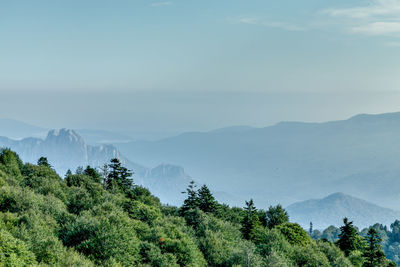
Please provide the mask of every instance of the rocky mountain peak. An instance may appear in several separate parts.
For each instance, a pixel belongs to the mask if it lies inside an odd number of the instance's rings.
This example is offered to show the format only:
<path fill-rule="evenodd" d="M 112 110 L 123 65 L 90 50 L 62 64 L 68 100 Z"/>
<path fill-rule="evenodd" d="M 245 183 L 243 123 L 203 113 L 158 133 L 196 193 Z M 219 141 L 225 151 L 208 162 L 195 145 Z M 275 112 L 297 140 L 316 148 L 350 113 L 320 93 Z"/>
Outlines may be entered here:
<path fill-rule="evenodd" d="M 56 130 L 54 129 L 49 131 L 47 136 L 45 140 L 45 142 L 52 142 L 56 141 L 58 143 L 72 144 L 77 143 L 81 145 L 85 143 L 82 137 L 73 130 L 62 128 L 64 129 Z"/>

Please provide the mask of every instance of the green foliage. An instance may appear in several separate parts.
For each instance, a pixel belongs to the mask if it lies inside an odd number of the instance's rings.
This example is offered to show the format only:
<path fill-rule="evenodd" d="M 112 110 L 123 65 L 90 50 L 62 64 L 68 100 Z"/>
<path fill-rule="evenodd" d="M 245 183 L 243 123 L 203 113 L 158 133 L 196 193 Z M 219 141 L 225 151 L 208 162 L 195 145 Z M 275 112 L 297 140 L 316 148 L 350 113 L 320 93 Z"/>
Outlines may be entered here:
<path fill-rule="evenodd" d="M 47 158 L 45 157 L 40 157 L 38 160 L 37 165 L 40 166 L 44 166 L 50 168 L 51 168 L 51 165 L 49 163 Z"/>
<path fill-rule="evenodd" d="M 117 158 L 113 158 L 108 166 L 108 174 L 105 181 L 105 188 L 111 192 L 115 192 L 119 190 L 125 193 L 126 193 L 131 189 L 133 185 L 133 181 L 130 177 L 132 176 L 132 172 L 122 165 L 122 163 Z"/>
<path fill-rule="evenodd" d="M 330 242 L 335 242 L 339 239 L 340 229 L 336 227 L 331 225 L 323 231 L 320 237 L 322 239 L 324 239 Z"/>
<path fill-rule="evenodd" d="M 242 208 L 236 207 L 232 207 L 232 208 L 225 204 L 221 204 L 223 205 L 218 205 L 218 210 L 217 208 L 216 216 L 221 219 L 228 221 L 235 224 L 240 224 L 244 216 L 244 212 Z"/>
<path fill-rule="evenodd" d="M 26 244 L 22 241 L 15 238 L 8 232 L 4 230 L 0 230 L 0 266 L 30 266 L 38 264 L 35 259 L 35 255 L 29 250 Z"/>
<path fill-rule="evenodd" d="M 320 250 L 325 254 L 329 262 L 332 267 L 352 267 L 352 264 L 348 258 L 346 258 L 344 254 L 337 246 L 330 242 L 322 241 L 317 241 L 316 243 L 319 249 Z"/>
<path fill-rule="evenodd" d="M 242 235 L 239 226 L 217 218 L 211 215 L 204 214 L 203 216 L 199 216 L 199 222 L 197 228 L 196 235 L 199 241 L 199 246 L 207 262 L 208 266 L 232 266 L 236 264 L 239 265 L 245 261 L 245 257 L 244 252 L 248 253 L 253 258 L 257 258 L 255 251 L 256 247 L 249 244 L 250 243 L 242 239 Z"/>
<path fill-rule="evenodd" d="M 257 215 L 262 226 L 265 227 L 267 226 L 267 218 L 266 211 L 261 209 L 258 209 L 257 214 Z"/>
<path fill-rule="evenodd" d="M 136 200 L 148 205 L 159 207 L 161 207 L 161 204 L 159 199 L 151 194 L 149 190 L 141 186 L 139 186 L 135 185 L 131 190 L 129 190 L 127 197 L 132 200 Z"/>
<path fill-rule="evenodd" d="M 51 194 L 55 196 L 65 202 L 67 201 L 66 186 L 65 184 L 55 171 L 49 167 L 44 165 L 40 166 L 30 164 L 26 164 L 22 169 L 22 173 L 24 177 L 22 182 L 22 186 L 31 188 L 36 192 L 40 194 L 46 195 Z"/>
<path fill-rule="evenodd" d="M 131 201 L 127 201 L 125 205 L 125 209 L 128 213 L 131 218 L 135 219 L 140 220 L 149 224 L 151 224 L 154 222 L 158 219 L 162 217 L 162 215 L 161 211 L 157 206 L 153 206 L 147 205 L 142 202 L 135 200 Z"/>
<path fill-rule="evenodd" d="M 89 209 L 102 202 L 104 197 L 104 193 L 101 185 L 98 181 L 91 176 L 83 174 L 68 174 L 65 179 L 67 186 L 70 187 L 68 200 L 68 209 L 71 213 L 78 214 L 83 211 Z"/>
<path fill-rule="evenodd" d="M 400 243 L 400 221 L 398 220 L 397 220 L 392 224 L 390 226 L 391 230 L 390 241 L 391 243 L 395 243 L 396 242 Z"/>
<path fill-rule="evenodd" d="M 352 262 L 353 266 L 365 266 L 369 264 L 365 259 L 374 254 L 371 249 L 371 237 L 369 233 L 372 227 L 376 232 L 376 238 L 380 239 L 377 251 L 377 257 L 381 253 L 379 250 L 386 254 L 387 260 L 382 256 L 382 261 L 377 265 L 382 266 L 397 266 L 396 263 L 400 263 L 400 243 L 397 242 L 400 230 L 400 222 L 396 220 L 393 224 L 391 224 L 390 230 L 386 226 L 379 224 L 375 224 L 368 228 L 363 229 L 360 233 L 355 235 L 354 242 L 356 249 L 349 253 L 348 259 Z M 331 226 L 324 230 L 322 235 L 316 237 L 314 230 L 313 234 L 314 238 L 323 240 L 327 237 L 336 235 L 338 228 Z M 372 241 L 376 242 L 373 238 Z M 332 239 L 335 240 L 334 236 Z"/>
<path fill-rule="evenodd" d="M 150 231 L 150 234 L 147 238 L 148 241 L 158 244 L 161 251 L 163 253 L 173 254 L 176 258 L 177 263 L 181 266 L 190 266 L 194 267 L 207 266 L 203 255 L 200 251 L 194 238 L 194 232 L 187 226 L 185 221 L 183 218 L 175 217 L 165 217 L 156 222 Z"/>
<path fill-rule="evenodd" d="M 177 261 L 176 257 L 172 254 L 168 253 L 162 253 L 160 247 L 153 243 L 147 242 L 142 242 L 140 248 L 140 254 L 142 258 L 142 262 L 148 266 L 161 267 L 179 267 L 180 265 L 176 263 Z"/>
<path fill-rule="evenodd" d="M 95 169 L 89 166 L 87 166 L 85 170 L 84 169 L 83 174 L 88 176 L 91 177 L 92 181 L 96 183 L 101 183 L 102 179 L 102 178 L 99 172 Z"/>
<path fill-rule="evenodd" d="M 296 223 L 291 223 L 287 222 L 279 225 L 275 228 L 277 229 L 283 234 L 290 244 L 295 245 L 302 246 L 306 246 L 310 244 L 311 243 L 311 239 L 307 233 L 307 232 L 302 229 L 301 226 Z"/>
<path fill-rule="evenodd" d="M 288 214 L 283 208 L 281 205 L 274 206 L 276 207 L 270 206 L 269 208 L 266 212 L 266 226 L 270 229 L 271 229 L 281 224 L 289 222 L 289 218 Z"/>
<path fill-rule="evenodd" d="M 364 267 L 369 267 L 382 266 L 386 258 L 384 252 L 383 253 L 381 244 L 382 240 L 378 233 L 375 229 L 371 227 L 368 232 L 367 237 L 368 246 L 365 250 L 363 255 L 365 259 Z"/>
<path fill-rule="evenodd" d="M 197 196 L 198 194 L 198 206 L 201 211 L 208 213 L 215 213 L 217 209 L 217 203 L 214 197 L 209 189 L 206 185 L 203 185 L 198 191 Z"/>
<path fill-rule="evenodd" d="M 44 214 L 37 212 L 31 211 L 21 217 L 21 224 L 19 227 L 19 232 L 14 234 L 19 238 L 25 241 L 29 245 L 30 249 L 36 256 L 36 258 L 39 262 L 51 265 L 55 265 L 63 255 L 66 249 L 56 235 L 54 231 L 57 226 L 57 224 L 55 220 L 49 216 L 44 216 Z"/>
<path fill-rule="evenodd" d="M 166 205 L 162 205 L 161 209 L 161 213 L 162 211 L 163 215 L 170 216 L 179 216 L 179 208 L 178 208 L 174 206 Z"/>
<path fill-rule="evenodd" d="M 321 266 L 327 267 L 331 266 L 328 260 L 324 254 L 318 250 L 317 250 L 310 244 L 306 245 L 308 246 L 296 246 L 294 252 L 294 260 L 297 266 L 323 267 Z"/>
<path fill-rule="evenodd" d="M 183 204 L 179 211 L 179 212 L 181 216 L 185 216 L 186 212 L 191 211 L 189 210 L 195 209 L 199 207 L 199 203 L 198 192 L 195 190 L 196 186 L 194 182 L 195 181 L 191 181 L 187 189 L 186 190 L 187 198 L 185 199 Z"/>
<path fill-rule="evenodd" d="M 257 235 L 258 238 L 255 243 L 257 245 L 259 252 L 262 256 L 268 256 L 274 252 L 278 252 L 282 254 L 290 254 L 293 248 L 293 247 L 279 230 L 276 229 L 270 230 L 267 228 L 259 228 Z"/>
<path fill-rule="evenodd" d="M 80 252 L 86 255 L 97 263 L 102 263 L 108 259 L 113 258 L 124 265 L 134 264 L 138 262 L 139 248 L 139 241 L 136 234 L 134 226 L 129 217 L 122 210 L 111 203 L 105 203 L 96 207 L 89 211 L 85 211 L 78 217 L 76 221 L 66 225 L 63 237 L 64 244 L 70 247 L 74 247 Z"/>
<path fill-rule="evenodd" d="M 340 229 L 339 240 L 336 242 L 339 247 L 345 254 L 347 257 L 353 251 L 361 248 L 360 240 L 359 235 L 357 229 L 353 226 L 353 222 L 349 221 L 346 217 L 343 220 L 344 225 L 340 227 Z"/>
<path fill-rule="evenodd" d="M 256 236 L 257 228 L 262 226 L 261 225 L 258 217 L 257 210 L 252 199 L 249 200 L 251 201 L 246 201 L 246 206 L 244 209 L 244 217 L 242 220 L 242 226 L 241 230 L 244 238 L 248 240 L 255 240 Z"/>
<path fill-rule="evenodd" d="M 362 267 L 364 263 L 364 259 L 362 251 L 358 250 L 353 250 L 355 251 L 352 251 L 348 257 L 348 258 L 353 265 L 353 266 L 358 267 Z"/>
<path fill-rule="evenodd" d="M 350 266 L 362 266 L 371 254 L 376 258 L 380 240 L 370 235 L 368 249 L 364 251 L 363 238 L 357 234 L 355 239 L 357 250 L 353 250 L 347 259 L 341 250 L 332 243 L 311 240 L 307 233 L 297 224 L 289 223 L 286 211 L 280 206 L 272 207 L 267 211 L 256 209 L 252 200 L 248 201 L 244 209 L 217 203 L 206 185 L 197 190 L 192 182 L 186 191 L 187 197 L 182 207 L 163 206 L 158 199 L 145 188 L 133 184 L 130 171 L 123 167 L 119 161 L 114 159 L 104 170 L 102 176 L 92 167 L 78 168 L 75 174 L 69 171 L 63 181 L 43 157 L 39 160 L 38 165 L 24 164 L 14 152 L 6 149 L 0 153 L 0 266 L 100 266 L 179 267 L 272 266 Z M 382 243 L 392 255 L 399 255 L 400 249 L 397 236 L 400 223 L 396 222 L 392 225 L 392 233 L 379 224 L 372 227 L 383 237 Z M 339 229 L 332 227 L 317 235 L 328 237 L 333 240 L 337 238 Z M 390 261 L 380 258 L 382 266 L 392 266 Z M 366 229 L 363 234 L 367 235 Z"/>
<path fill-rule="evenodd" d="M 17 179 L 21 176 L 21 170 L 23 166 L 23 163 L 17 154 L 9 149 L 5 148 L 7 149 L 2 149 L 0 153 L 0 170 L 5 172 L 7 174 Z"/>

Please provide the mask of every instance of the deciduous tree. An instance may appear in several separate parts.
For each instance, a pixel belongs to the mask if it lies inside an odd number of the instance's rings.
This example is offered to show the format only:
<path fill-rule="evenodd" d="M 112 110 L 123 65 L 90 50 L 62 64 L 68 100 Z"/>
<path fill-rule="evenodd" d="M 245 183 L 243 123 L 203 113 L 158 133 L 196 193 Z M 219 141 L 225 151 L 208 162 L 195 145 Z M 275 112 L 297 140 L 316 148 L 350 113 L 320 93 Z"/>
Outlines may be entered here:
<path fill-rule="evenodd" d="M 274 227 L 284 223 L 289 222 L 289 218 L 288 214 L 284 208 L 279 204 L 278 205 L 274 207 L 272 206 L 270 206 L 266 213 L 266 224 L 269 229 L 275 228 Z"/>

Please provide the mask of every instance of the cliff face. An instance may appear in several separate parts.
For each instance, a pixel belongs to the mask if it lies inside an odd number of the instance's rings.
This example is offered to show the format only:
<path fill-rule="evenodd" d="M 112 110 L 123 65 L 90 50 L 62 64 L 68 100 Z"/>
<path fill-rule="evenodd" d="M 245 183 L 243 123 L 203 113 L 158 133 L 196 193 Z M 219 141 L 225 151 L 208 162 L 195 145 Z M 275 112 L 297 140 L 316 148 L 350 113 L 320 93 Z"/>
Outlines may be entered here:
<path fill-rule="evenodd" d="M 0 139 L 0 146 L 5 147 L 9 147 L 18 153 L 24 161 L 34 163 L 42 156 L 47 157 L 49 161 L 56 171 L 62 176 L 68 169 L 73 169 L 82 166 L 90 165 L 95 167 L 100 166 L 115 157 L 120 158 L 121 157 L 117 149 L 111 145 L 91 146 L 87 145 L 81 136 L 77 134 L 74 130 L 66 129 L 62 129 L 60 130 L 52 130 L 48 132 L 47 136 L 44 140 L 36 138 L 26 138 L 19 141 L 3 138 Z"/>

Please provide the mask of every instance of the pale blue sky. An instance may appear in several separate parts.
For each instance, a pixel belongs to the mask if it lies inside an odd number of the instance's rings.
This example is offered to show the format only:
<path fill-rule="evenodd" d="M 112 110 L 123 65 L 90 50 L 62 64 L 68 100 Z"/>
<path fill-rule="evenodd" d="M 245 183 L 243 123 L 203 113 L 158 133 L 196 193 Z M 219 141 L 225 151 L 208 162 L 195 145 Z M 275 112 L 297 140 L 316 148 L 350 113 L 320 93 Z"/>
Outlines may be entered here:
<path fill-rule="evenodd" d="M 0 92 L 4 102 L 0 109 L 2 117 L 10 117 L 51 127 L 65 126 L 76 127 L 83 125 L 89 120 L 97 124 L 111 125 L 113 120 L 102 113 L 120 117 L 120 121 L 115 128 L 125 128 L 123 121 L 137 125 L 142 121 L 147 121 L 140 127 L 150 130 L 198 130 L 233 124 L 249 124 L 259 126 L 285 119 L 314 120 L 340 119 L 355 113 L 394 111 L 398 108 L 400 85 L 400 0 L 221 0 L 215 1 L 201 0 L 161 1 L 49 0 L 0 1 Z M 57 98 L 56 93 L 51 99 L 60 109 L 49 114 L 43 97 L 14 106 L 19 110 L 8 109 L 17 94 L 5 91 L 27 91 L 38 96 L 46 95 L 46 91 L 61 91 L 69 97 Z M 78 91 L 92 92 L 89 106 L 82 109 L 76 106 L 67 112 L 64 107 L 79 105 L 73 100 L 84 97 Z M 122 92 L 132 98 L 135 108 L 127 102 L 123 108 L 111 92 Z M 236 92 L 235 97 L 244 93 L 241 104 L 226 103 L 231 92 Z M 184 94 L 186 120 L 182 118 L 182 104 L 176 100 L 180 93 Z M 95 103 L 103 103 L 105 98 L 110 100 L 110 106 L 102 109 Z M 250 92 L 257 93 L 260 99 L 256 107 L 250 99 L 254 98 Z M 327 102 L 334 106 L 329 110 L 320 110 Z M 156 102 L 149 103 L 149 97 L 139 98 L 148 93 Z M 243 116 L 231 117 L 232 112 L 237 112 Z M 164 118 L 166 110 L 172 113 L 168 118 Z M 82 114 L 87 108 L 93 115 Z M 26 111 L 36 109 L 37 114 Z M 208 97 L 194 97 L 200 94 Z"/>

